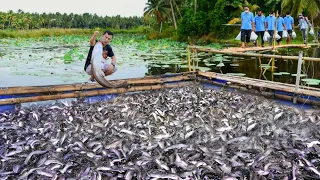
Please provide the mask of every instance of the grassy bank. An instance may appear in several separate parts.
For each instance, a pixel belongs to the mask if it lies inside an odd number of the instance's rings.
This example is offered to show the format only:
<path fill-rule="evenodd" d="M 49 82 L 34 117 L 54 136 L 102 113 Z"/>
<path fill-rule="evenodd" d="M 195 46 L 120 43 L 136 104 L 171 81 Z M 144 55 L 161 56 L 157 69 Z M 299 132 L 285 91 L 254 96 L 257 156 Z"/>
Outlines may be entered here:
<path fill-rule="evenodd" d="M 212 33 L 195 38 L 189 37 L 184 37 L 180 35 L 176 32 L 174 28 L 170 27 L 164 29 L 161 34 L 153 29 L 145 26 L 141 26 L 133 29 L 108 29 L 117 34 L 139 34 L 146 35 L 148 40 L 152 40 L 168 38 L 174 41 L 178 41 L 187 42 L 190 44 L 202 45 L 206 45 L 214 43 L 231 44 L 240 46 L 241 42 L 235 39 L 239 31 L 237 27 L 229 27 L 225 29 L 226 33 L 219 35 Z M 51 29 L 24 30 L 0 30 L 0 38 L 29 38 L 48 37 L 53 36 L 76 35 L 90 35 L 96 30 L 101 33 L 106 29 L 61 29 L 53 28 Z M 292 44 L 303 44 L 302 38 L 301 31 L 296 29 L 297 38 L 291 41 Z M 312 43 L 313 38 L 310 34 L 308 43 Z M 285 40 L 283 40 L 283 44 L 287 44 Z M 249 44 L 252 45 L 252 43 Z"/>
<path fill-rule="evenodd" d="M 65 29 L 54 28 L 50 29 L 46 29 L 26 30 L 0 30 L 0 38 L 32 38 L 43 37 L 52 36 L 71 35 L 87 35 L 92 34 L 92 33 L 97 30 L 101 33 L 106 29 Z M 118 34 L 134 33 L 141 34 L 150 32 L 153 29 L 143 26 L 132 29 L 107 29 L 112 31 L 113 33 Z"/>

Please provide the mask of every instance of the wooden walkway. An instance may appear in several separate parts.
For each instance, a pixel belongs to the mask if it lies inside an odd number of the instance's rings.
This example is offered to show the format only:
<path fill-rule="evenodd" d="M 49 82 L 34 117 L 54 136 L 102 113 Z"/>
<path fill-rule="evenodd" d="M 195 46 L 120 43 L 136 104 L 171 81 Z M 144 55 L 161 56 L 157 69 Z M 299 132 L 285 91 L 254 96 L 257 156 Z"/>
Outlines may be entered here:
<path fill-rule="evenodd" d="M 249 47 L 245 48 L 237 47 L 231 47 L 222 49 L 221 51 L 230 52 L 228 51 L 235 52 L 242 52 L 253 51 L 257 52 L 260 51 L 264 51 L 273 50 L 273 47 L 271 46 L 268 46 L 264 47 Z M 287 44 L 289 45 L 285 45 L 275 46 L 274 49 L 285 48 L 310 48 L 311 46 L 303 44 Z"/>
<path fill-rule="evenodd" d="M 202 76 L 210 78 L 215 78 L 220 80 L 224 80 L 234 84 L 238 84 L 242 85 L 268 89 L 282 91 L 291 93 L 295 93 L 295 86 L 296 85 L 277 82 L 263 80 L 251 78 L 235 76 L 211 72 L 198 72 L 199 75 Z M 302 95 L 311 96 L 320 98 L 320 90 L 319 88 L 315 88 L 303 86 L 300 86 L 297 94 Z"/>
<path fill-rule="evenodd" d="M 299 60 L 299 57 L 297 56 L 287 56 L 271 54 L 265 54 L 257 52 L 237 52 L 235 48 L 233 52 L 233 50 L 229 48 L 229 50 L 223 49 L 225 50 L 218 50 L 216 49 L 199 46 L 188 46 L 188 49 L 194 49 L 198 51 L 199 52 L 208 52 L 216 54 L 222 54 L 236 56 L 245 56 L 254 57 L 267 58 L 271 58 L 285 60 Z M 320 62 L 320 58 L 310 57 L 302 57 L 303 60 L 307 61 L 311 61 Z M 189 54 L 188 60 L 191 61 L 191 58 Z M 291 45 L 292 48 L 295 45 Z M 248 47 L 247 50 L 249 49 Z"/>

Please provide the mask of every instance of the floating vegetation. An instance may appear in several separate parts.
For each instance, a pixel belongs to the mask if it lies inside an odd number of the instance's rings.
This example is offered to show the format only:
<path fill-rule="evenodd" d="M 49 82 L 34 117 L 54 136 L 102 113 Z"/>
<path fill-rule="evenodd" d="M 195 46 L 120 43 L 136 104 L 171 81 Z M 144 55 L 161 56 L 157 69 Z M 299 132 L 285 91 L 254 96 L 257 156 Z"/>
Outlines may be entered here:
<path fill-rule="evenodd" d="M 277 72 L 279 73 L 273 73 L 273 75 L 277 76 L 281 76 L 283 74 L 281 73 Z"/>
<path fill-rule="evenodd" d="M 211 69 L 212 68 L 204 67 L 199 67 L 195 68 L 197 69 L 204 72 L 206 71 L 210 71 Z"/>
<path fill-rule="evenodd" d="M 306 77 L 308 75 L 304 74 L 302 74 L 300 75 L 301 79 L 302 77 Z M 298 75 L 296 74 L 292 74 L 290 75 L 296 77 Z"/>
<path fill-rule="evenodd" d="M 290 73 L 288 72 L 279 72 L 283 75 L 290 75 Z"/>
<path fill-rule="evenodd" d="M 247 74 L 241 73 L 226 73 L 227 75 L 236 76 L 241 76 L 242 77 L 246 75 Z"/>
<path fill-rule="evenodd" d="M 230 64 L 230 66 L 235 67 L 239 67 L 241 65 L 237 64 Z"/>

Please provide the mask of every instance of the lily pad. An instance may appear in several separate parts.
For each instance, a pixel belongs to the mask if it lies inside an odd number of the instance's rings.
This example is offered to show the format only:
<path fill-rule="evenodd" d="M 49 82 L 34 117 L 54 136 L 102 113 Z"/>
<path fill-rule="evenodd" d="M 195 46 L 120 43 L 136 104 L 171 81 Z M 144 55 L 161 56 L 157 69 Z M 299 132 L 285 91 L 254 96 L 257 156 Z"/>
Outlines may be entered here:
<path fill-rule="evenodd" d="M 200 70 L 201 71 L 205 71 L 203 72 L 207 71 L 210 71 L 211 69 L 212 68 L 204 67 L 199 67 L 195 68 Z"/>
<path fill-rule="evenodd" d="M 224 63 L 222 63 L 222 62 L 218 64 L 217 67 L 224 67 L 225 66 Z"/>
<path fill-rule="evenodd" d="M 182 65 L 179 67 L 184 68 L 189 68 L 189 66 L 187 65 Z"/>
<path fill-rule="evenodd" d="M 290 75 L 290 73 L 288 72 L 279 72 L 283 74 L 281 75 Z"/>
<path fill-rule="evenodd" d="M 301 74 L 300 77 L 306 77 L 306 74 Z M 290 75 L 296 77 L 298 75 L 296 74 L 292 74 Z"/>
<path fill-rule="evenodd" d="M 240 77 L 247 75 L 243 73 L 225 73 L 228 75 L 237 76 L 242 76 Z"/>
<path fill-rule="evenodd" d="M 239 64 L 230 64 L 230 66 L 235 67 L 239 67 Z"/>
<path fill-rule="evenodd" d="M 206 66 L 215 66 L 216 64 L 209 63 L 205 63 Z"/>
<path fill-rule="evenodd" d="M 306 84 L 309 85 L 319 85 L 320 83 L 320 82 L 312 81 L 307 81 Z"/>

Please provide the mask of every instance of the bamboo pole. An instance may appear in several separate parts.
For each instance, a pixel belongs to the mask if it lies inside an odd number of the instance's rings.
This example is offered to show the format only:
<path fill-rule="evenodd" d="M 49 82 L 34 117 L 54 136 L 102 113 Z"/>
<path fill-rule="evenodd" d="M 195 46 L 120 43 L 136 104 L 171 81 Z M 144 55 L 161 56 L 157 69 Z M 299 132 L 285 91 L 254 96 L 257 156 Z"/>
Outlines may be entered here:
<path fill-rule="evenodd" d="M 257 57 L 259 58 L 260 72 L 264 71 L 262 70 L 262 68 L 263 70 L 262 65 L 261 57 Z"/>
<path fill-rule="evenodd" d="M 183 83 L 169 84 L 159 85 L 143 86 L 139 86 L 128 88 L 130 89 L 124 88 L 117 88 L 109 89 L 97 90 L 86 92 L 78 92 L 76 91 L 72 93 L 61 94 L 51 95 L 46 95 L 34 97 L 14 98 L 4 99 L 0 100 L 0 105 L 15 104 L 30 102 L 53 100 L 71 98 L 85 97 L 90 96 L 100 95 L 113 94 L 120 94 L 130 92 L 143 91 L 147 91 L 156 90 L 164 88 L 170 88 L 187 86 L 195 83 L 193 82 L 181 82 Z"/>
<path fill-rule="evenodd" d="M 272 73 L 271 74 L 272 78 L 271 76 L 272 82 L 274 79 L 274 73 L 273 75 L 274 71 L 275 65 L 275 60 L 276 59 L 272 58 L 272 65 L 271 69 Z"/>
<path fill-rule="evenodd" d="M 239 56 L 244 56 L 257 57 L 272 58 L 284 60 L 297 60 L 300 58 L 297 56 L 291 56 L 273 55 L 268 54 L 250 53 L 239 52 L 225 51 L 218 50 L 206 48 L 197 48 L 198 51 L 206 52 L 210 52 L 218 54 L 234 55 Z M 303 57 L 303 60 L 307 61 L 311 61 L 320 62 L 320 58 L 307 57 Z"/>
<path fill-rule="evenodd" d="M 78 91 L 94 89 L 99 88 L 105 88 L 103 87 L 97 83 L 93 84 L 80 84 L 64 85 L 42 86 L 20 87 L 10 87 L 6 89 L 1 89 L 0 91 L 0 95 L 7 95 L 22 94 L 43 93 L 54 93 L 66 91 Z M 168 82 L 182 81 L 186 80 L 190 80 L 190 76 L 181 76 L 180 74 L 180 76 L 164 78 L 144 78 L 130 79 L 126 80 L 130 85 L 147 84 L 162 84 Z M 123 80 L 116 80 L 117 83 Z"/>
<path fill-rule="evenodd" d="M 299 51 L 299 56 L 300 58 L 298 62 L 297 73 L 295 87 L 295 94 L 298 94 L 299 90 L 300 81 L 301 69 L 301 68 L 303 61 L 302 59 L 303 53 L 302 51 Z M 295 105 L 297 101 L 297 97 L 295 96 L 293 100 L 293 102 Z"/>
<path fill-rule="evenodd" d="M 192 58 L 192 68 L 194 72 L 195 70 L 195 49 L 193 49 Z"/>
<path fill-rule="evenodd" d="M 191 58 L 190 49 L 188 46 L 187 50 L 188 48 L 188 61 L 189 73 L 191 70 Z"/>

